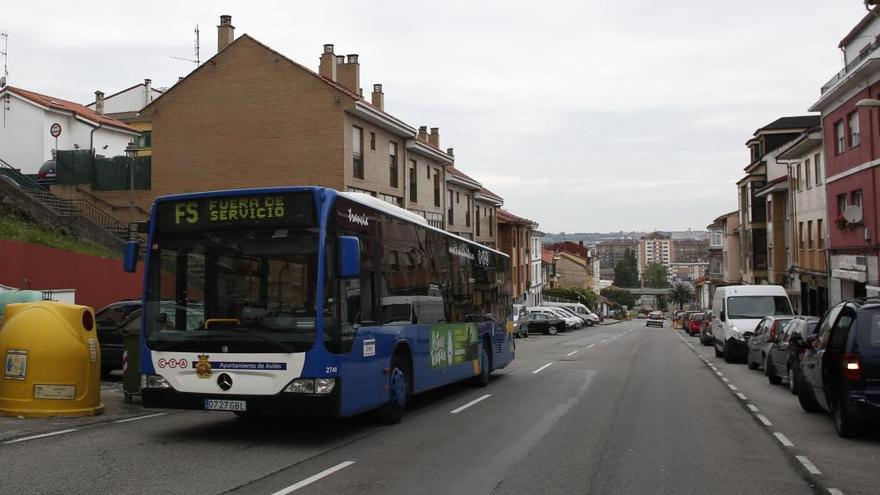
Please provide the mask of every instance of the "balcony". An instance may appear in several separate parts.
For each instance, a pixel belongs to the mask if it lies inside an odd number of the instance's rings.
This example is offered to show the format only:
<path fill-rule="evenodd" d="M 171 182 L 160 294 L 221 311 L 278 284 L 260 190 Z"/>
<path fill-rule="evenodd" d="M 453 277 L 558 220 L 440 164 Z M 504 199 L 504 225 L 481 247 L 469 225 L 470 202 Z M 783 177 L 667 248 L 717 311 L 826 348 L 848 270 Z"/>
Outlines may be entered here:
<path fill-rule="evenodd" d="M 827 269 L 826 256 L 825 250 L 809 249 L 798 249 L 798 268 L 805 270 L 821 273 L 825 273 Z"/>
<path fill-rule="evenodd" d="M 846 77 L 850 73 L 854 70 L 866 60 L 873 57 L 880 46 L 880 34 L 875 39 L 861 50 L 854 59 L 847 63 L 845 67 L 822 86 L 820 91 L 823 95 Z"/>

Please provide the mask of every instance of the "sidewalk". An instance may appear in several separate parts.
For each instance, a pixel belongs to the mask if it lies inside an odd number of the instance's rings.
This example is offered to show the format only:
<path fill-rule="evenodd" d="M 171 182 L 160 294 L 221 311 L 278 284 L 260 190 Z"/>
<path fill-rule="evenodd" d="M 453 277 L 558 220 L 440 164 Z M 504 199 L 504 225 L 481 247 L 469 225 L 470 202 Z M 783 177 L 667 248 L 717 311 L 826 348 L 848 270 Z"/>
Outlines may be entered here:
<path fill-rule="evenodd" d="M 622 322 L 626 320 L 620 320 L 612 319 L 608 318 L 610 319 L 605 319 L 605 320 L 598 323 L 596 324 L 600 326 L 604 326 L 613 325 Z"/>
<path fill-rule="evenodd" d="M 0 416 L 0 444 L 13 439 L 74 428 L 80 428 L 102 423 L 106 423 L 157 412 L 158 410 L 143 409 L 139 403 L 131 404 L 124 403 L 124 397 L 121 382 L 101 382 L 101 397 L 105 408 L 103 414 L 95 416 L 75 417 L 25 418 Z"/>

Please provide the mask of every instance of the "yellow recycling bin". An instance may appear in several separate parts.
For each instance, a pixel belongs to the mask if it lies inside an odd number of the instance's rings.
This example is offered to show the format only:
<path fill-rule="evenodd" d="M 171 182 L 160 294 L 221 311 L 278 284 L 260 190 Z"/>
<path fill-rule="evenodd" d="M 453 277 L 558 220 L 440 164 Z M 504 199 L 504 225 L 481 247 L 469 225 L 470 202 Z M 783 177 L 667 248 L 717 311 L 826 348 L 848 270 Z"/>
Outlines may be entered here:
<path fill-rule="evenodd" d="M 31 302 L 6 306 L 4 326 L 0 329 L 0 364 L 4 365 L 0 373 L 0 415 L 32 417 L 71 416 L 85 416 L 101 414 L 104 409 L 100 395 L 100 349 L 95 327 L 93 308 L 51 301 Z"/>

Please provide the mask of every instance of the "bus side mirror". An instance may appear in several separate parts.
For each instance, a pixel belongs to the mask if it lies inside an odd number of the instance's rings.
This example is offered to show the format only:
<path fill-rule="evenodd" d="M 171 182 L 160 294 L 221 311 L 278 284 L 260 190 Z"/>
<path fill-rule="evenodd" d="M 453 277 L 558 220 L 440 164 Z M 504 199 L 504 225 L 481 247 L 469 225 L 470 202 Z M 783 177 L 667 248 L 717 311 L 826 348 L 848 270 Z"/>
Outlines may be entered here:
<path fill-rule="evenodd" d="M 125 242 L 124 251 L 123 268 L 125 272 L 132 273 L 136 272 L 138 262 L 140 247 L 138 241 L 134 240 Z"/>
<path fill-rule="evenodd" d="M 340 236 L 339 241 L 339 277 L 344 278 L 353 278 L 360 275 L 360 241 L 358 237 L 352 236 Z"/>

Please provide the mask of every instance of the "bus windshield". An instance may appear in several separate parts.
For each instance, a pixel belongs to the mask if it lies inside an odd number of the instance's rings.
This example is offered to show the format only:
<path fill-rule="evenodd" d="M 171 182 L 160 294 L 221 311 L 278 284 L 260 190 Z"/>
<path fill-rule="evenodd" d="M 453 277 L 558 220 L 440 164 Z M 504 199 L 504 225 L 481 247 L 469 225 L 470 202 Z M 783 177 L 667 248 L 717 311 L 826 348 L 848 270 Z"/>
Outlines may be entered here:
<path fill-rule="evenodd" d="M 157 234 L 152 245 L 150 273 L 148 278 L 144 332 L 148 346 L 156 350 L 200 352 L 303 352 L 311 348 L 316 338 L 316 291 L 318 231 L 312 228 L 272 228 L 274 229 L 204 231 Z"/>

